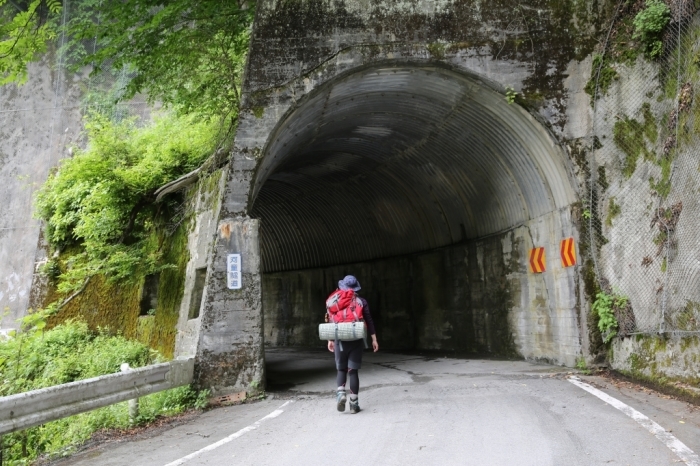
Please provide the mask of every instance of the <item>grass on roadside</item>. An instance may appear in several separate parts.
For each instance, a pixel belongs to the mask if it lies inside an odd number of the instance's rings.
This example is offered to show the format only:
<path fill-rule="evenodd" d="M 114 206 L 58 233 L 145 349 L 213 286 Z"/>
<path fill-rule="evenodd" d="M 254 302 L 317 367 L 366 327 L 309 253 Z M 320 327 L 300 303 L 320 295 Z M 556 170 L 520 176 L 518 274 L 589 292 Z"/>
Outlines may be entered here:
<path fill-rule="evenodd" d="M 121 363 L 128 362 L 133 368 L 162 361 L 157 353 L 141 343 L 128 340 L 119 335 L 112 335 L 105 331 L 91 332 L 85 323 L 70 321 L 47 331 L 22 332 L 5 341 L 0 341 L 0 397 L 102 375 L 119 372 Z M 3 436 L 2 443 L 4 464 L 10 466 L 29 465 L 40 456 L 56 457 L 68 455 L 90 438 L 92 434 L 101 429 L 124 429 L 130 427 L 127 402 L 124 402 Z M 140 399 L 139 417 L 135 421 L 136 426 L 146 424 L 161 416 L 173 415 L 191 408 L 202 408 L 206 405 L 208 393 L 196 391 L 186 386 L 153 394 Z"/>

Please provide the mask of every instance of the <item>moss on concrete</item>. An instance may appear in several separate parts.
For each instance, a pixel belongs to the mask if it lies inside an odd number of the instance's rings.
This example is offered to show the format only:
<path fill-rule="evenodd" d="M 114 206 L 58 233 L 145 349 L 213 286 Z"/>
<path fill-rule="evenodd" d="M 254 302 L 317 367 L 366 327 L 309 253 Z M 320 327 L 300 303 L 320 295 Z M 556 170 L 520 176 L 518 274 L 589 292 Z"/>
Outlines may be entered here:
<path fill-rule="evenodd" d="M 618 371 L 624 376 L 663 392 L 697 403 L 700 398 L 700 390 L 696 389 L 700 381 L 696 370 L 700 357 L 697 350 L 700 345 L 700 338 L 696 335 L 690 335 L 682 337 L 674 337 L 667 335 L 640 335 L 634 337 L 634 352 L 628 356 L 625 369 Z M 693 310 L 695 305 L 690 305 Z"/>
<path fill-rule="evenodd" d="M 609 56 L 611 61 L 624 64 L 628 66 L 632 66 L 642 52 L 642 47 L 640 42 L 634 38 L 634 27 L 633 20 L 637 12 L 635 6 L 629 4 L 635 2 L 625 2 L 628 3 L 624 7 L 616 22 L 609 46 Z"/>
<path fill-rule="evenodd" d="M 604 165 L 602 165 L 598 167 L 598 177 L 597 181 L 603 191 L 607 190 L 609 186 L 609 182 L 608 184 L 606 169 Z"/>
<path fill-rule="evenodd" d="M 608 227 L 611 227 L 613 223 L 613 219 L 618 216 L 621 212 L 621 208 L 619 204 L 616 204 L 614 196 L 609 199 L 608 211 L 605 222 Z"/>
<path fill-rule="evenodd" d="M 167 358 L 172 358 L 174 350 L 176 331 L 181 301 L 184 291 L 186 267 L 190 257 L 188 247 L 188 235 L 189 223 L 184 221 L 170 238 L 164 238 L 165 247 L 164 260 L 168 263 L 174 264 L 174 267 L 162 271 L 160 276 L 158 294 L 158 303 L 154 318 L 153 330 L 150 336 L 150 346 L 158 350 Z"/>
<path fill-rule="evenodd" d="M 174 350 L 174 340 L 179 309 L 179 304 L 184 288 L 184 266 L 189 258 L 186 247 L 186 233 L 175 233 L 172 245 L 166 245 L 169 260 L 176 254 L 182 254 L 181 242 L 177 242 L 180 236 L 185 236 L 185 254 L 181 256 L 175 268 L 163 270 L 159 281 L 158 300 L 155 316 L 140 316 L 140 305 L 143 283 L 135 284 L 110 283 L 103 275 L 97 275 L 92 278 L 84 290 L 53 316 L 49 320 L 48 325 L 52 327 L 70 319 L 84 320 L 92 330 L 105 329 L 113 333 L 121 334 L 130 339 L 135 339 L 147 344 L 167 358 L 171 358 Z M 56 290 L 54 286 L 50 286 L 47 296 L 47 303 L 64 299 Z M 61 257 L 64 261 L 71 255 L 65 254 Z M 183 225 L 178 231 L 186 229 Z"/>
<path fill-rule="evenodd" d="M 432 57 L 432 58 L 440 60 L 444 58 L 445 56 L 446 47 L 445 44 L 438 42 L 432 42 L 434 43 L 426 44 L 426 48 Z"/>
<path fill-rule="evenodd" d="M 657 180 L 653 177 L 649 177 L 650 188 L 658 194 L 664 200 L 670 192 L 672 186 L 671 183 L 671 174 L 673 161 L 671 155 L 659 158 L 656 162 L 661 169 L 661 177 Z"/>
<path fill-rule="evenodd" d="M 693 347 L 698 347 L 700 344 L 700 337 L 694 335 L 692 336 L 683 336 L 680 340 L 680 344 L 681 352 L 685 352 L 689 349 Z M 700 303 L 694 303 L 697 307 L 698 311 L 700 311 Z"/>
<path fill-rule="evenodd" d="M 680 75 L 674 72 L 662 74 L 664 96 L 668 99 L 674 100 L 678 95 L 678 91 L 685 82 L 692 82 L 697 83 L 700 79 L 700 48 L 697 47 L 700 42 L 700 27 L 691 27 L 683 31 L 680 42 L 682 46 L 679 54 L 678 45 L 674 44 L 674 48 L 668 56 L 669 60 L 666 67 L 674 70 L 678 68 L 678 61 L 680 60 L 682 73 Z"/>
<path fill-rule="evenodd" d="M 120 333 L 130 339 L 135 339 L 137 334 L 137 325 L 140 307 L 141 284 L 110 284 L 101 274 L 92 278 L 83 292 L 78 295 L 65 306 L 55 315 L 49 319 L 48 326 L 52 327 L 70 319 L 84 320 L 91 330 L 104 329 L 114 333 Z M 50 284 L 46 299 L 47 304 L 65 298 L 56 291 L 54 286 Z M 64 253 L 61 257 L 62 266 L 65 266 L 65 261 L 71 257 L 71 253 Z"/>
<path fill-rule="evenodd" d="M 607 92 L 614 82 L 619 79 L 619 75 L 608 59 L 599 54 L 596 54 L 593 59 L 591 69 L 591 77 L 584 89 L 586 93 L 591 96 L 591 105 L 594 105 L 594 98 L 599 98 L 607 94 Z M 596 84 L 597 86 L 597 93 L 596 90 Z"/>
<path fill-rule="evenodd" d="M 613 128 L 613 139 L 617 147 L 622 150 L 626 157 L 623 163 L 622 171 L 625 177 L 630 178 L 636 169 L 639 157 L 641 156 L 646 160 L 655 160 L 654 154 L 648 147 L 646 143 L 655 144 L 658 137 L 658 131 L 656 123 L 650 108 L 650 103 L 644 103 L 642 107 L 643 123 L 637 120 L 626 116 L 616 122 Z"/>
<path fill-rule="evenodd" d="M 700 319 L 700 303 L 692 300 L 688 300 L 685 306 L 673 313 L 674 327 L 683 331 L 696 331 L 699 329 Z M 683 351 L 688 347 L 683 343 L 687 340 L 685 338 L 680 345 Z M 698 338 L 694 337 L 697 344 Z"/>
<path fill-rule="evenodd" d="M 154 332 L 154 316 L 139 316 L 137 323 L 136 336 L 136 340 L 146 345 L 150 346 L 151 336 Z"/>
<path fill-rule="evenodd" d="M 196 190 L 199 194 L 200 209 L 204 207 L 212 212 L 218 212 L 220 198 L 219 193 L 222 171 L 222 169 L 218 169 L 200 178 L 197 185 Z M 194 227 L 194 222 L 190 222 L 191 227 Z"/>
<path fill-rule="evenodd" d="M 653 377 L 658 379 L 664 375 L 658 372 L 659 367 L 658 354 L 666 351 L 667 347 L 667 341 L 664 336 L 642 335 L 638 335 L 636 339 L 638 344 L 638 349 L 636 353 L 632 353 L 628 358 L 627 362 L 631 370 L 631 374 L 645 375 Z"/>
<path fill-rule="evenodd" d="M 675 378 L 659 377 L 649 376 L 638 372 L 621 370 L 623 371 L 614 371 L 610 374 L 617 379 L 637 383 L 675 398 L 695 405 L 700 405 L 700 393 L 692 388 L 692 386 L 698 386 L 698 380 L 679 380 Z"/>

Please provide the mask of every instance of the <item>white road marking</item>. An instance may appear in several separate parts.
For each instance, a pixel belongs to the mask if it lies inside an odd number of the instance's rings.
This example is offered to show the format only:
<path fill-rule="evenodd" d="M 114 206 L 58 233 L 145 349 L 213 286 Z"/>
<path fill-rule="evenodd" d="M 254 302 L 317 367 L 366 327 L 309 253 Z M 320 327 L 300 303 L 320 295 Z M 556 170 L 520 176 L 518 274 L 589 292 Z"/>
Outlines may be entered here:
<path fill-rule="evenodd" d="M 669 432 L 657 423 L 638 411 L 619 400 L 575 378 L 568 378 L 568 381 L 597 397 L 613 407 L 619 410 L 634 420 L 654 435 L 681 459 L 685 463 L 689 466 L 700 466 L 700 458 L 697 454 Z"/>
<path fill-rule="evenodd" d="M 231 435 L 220 440 L 197 451 L 165 465 L 166 466 L 178 466 L 183 464 L 193 458 L 205 452 L 211 451 L 225 444 L 230 442 L 246 433 L 256 429 L 266 420 L 275 418 L 284 413 L 282 409 L 293 401 L 287 401 L 276 410 L 252 424 L 243 428 Z"/>

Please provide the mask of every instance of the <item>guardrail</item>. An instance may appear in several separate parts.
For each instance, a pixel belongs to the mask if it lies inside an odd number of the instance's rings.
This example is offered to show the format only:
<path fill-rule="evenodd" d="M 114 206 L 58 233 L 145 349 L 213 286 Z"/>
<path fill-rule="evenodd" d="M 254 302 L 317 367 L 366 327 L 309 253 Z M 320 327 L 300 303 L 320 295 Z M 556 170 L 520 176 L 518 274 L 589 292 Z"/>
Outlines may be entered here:
<path fill-rule="evenodd" d="M 187 359 L 152 365 L 127 371 L 45 388 L 0 398 L 0 435 L 25 429 L 51 421 L 165 390 L 190 384 L 193 378 L 194 359 Z"/>

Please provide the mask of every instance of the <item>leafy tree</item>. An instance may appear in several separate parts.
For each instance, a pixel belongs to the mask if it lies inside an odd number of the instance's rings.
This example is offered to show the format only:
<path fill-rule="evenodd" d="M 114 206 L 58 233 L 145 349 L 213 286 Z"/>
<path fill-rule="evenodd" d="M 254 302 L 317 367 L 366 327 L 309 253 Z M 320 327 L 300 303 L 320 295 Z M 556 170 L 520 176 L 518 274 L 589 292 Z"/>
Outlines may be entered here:
<path fill-rule="evenodd" d="M 74 67 L 91 66 L 97 74 L 106 64 L 117 69 L 127 68 L 135 74 L 122 97 L 127 100 L 137 93 L 145 93 L 151 100 L 168 104 L 185 113 L 195 111 L 204 116 L 235 116 L 239 101 L 239 86 L 247 50 L 254 9 L 248 2 L 221 0 L 127 0 L 120 1 L 80 0 L 71 4 L 65 25 L 61 19 L 61 2 L 57 0 L 35 0 L 26 5 L 10 0 L 0 0 L 0 72 L 4 83 L 26 79 L 26 66 L 47 49 L 47 43 L 56 38 L 58 33 L 64 33 L 65 44 L 61 51 Z"/>
<path fill-rule="evenodd" d="M 61 0 L 36 0 L 29 2 L 19 2 L 12 0 L 0 0 L 0 85 L 12 82 L 24 83 L 27 78 L 27 65 L 38 58 L 47 48 L 47 43 L 55 38 L 57 33 L 56 27 L 47 20 L 52 16 L 57 16 L 61 10 Z"/>

